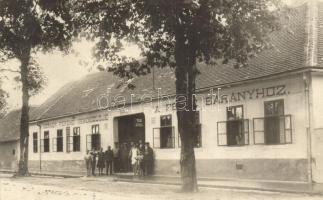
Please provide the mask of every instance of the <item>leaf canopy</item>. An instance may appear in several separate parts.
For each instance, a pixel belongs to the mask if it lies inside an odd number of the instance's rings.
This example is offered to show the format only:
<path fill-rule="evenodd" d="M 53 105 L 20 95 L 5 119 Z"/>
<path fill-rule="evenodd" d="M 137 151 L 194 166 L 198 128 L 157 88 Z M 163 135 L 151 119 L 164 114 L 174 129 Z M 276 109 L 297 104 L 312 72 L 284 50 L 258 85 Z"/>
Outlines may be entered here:
<path fill-rule="evenodd" d="M 176 67 L 175 52 L 175 46 L 178 41 L 178 32 L 184 39 L 186 50 L 183 54 L 196 62 L 203 62 L 210 64 L 219 62 L 226 63 L 233 59 L 236 67 L 247 65 L 247 60 L 265 48 L 270 47 L 269 33 L 279 28 L 277 13 L 281 12 L 283 5 L 279 0 L 157 0 L 82 0 L 77 2 L 77 11 L 80 25 L 86 32 L 88 38 L 97 42 L 94 52 L 97 60 L 106 61 L 109 69 L 122 76 L 140 75 L 150 72 L 150 66 L 162 67 L 167 66 Z M 123 48 L 124 42 L 130 42 L 139 46 L 143 59 L 138 61 L 118 54 Z"/>
<path fill-rule="evenodd" d="M 0 62 L 5 62 L 11 59 L 15 58 L 21 61 L 27 58 L 28 65 L 28 88 L 32 96 L 43 87 L 44 78 L 40 68 L 32 57 L 33 54 L 40 51 L 49 52 L 56 48 L 66 52 L 71 45 L 72 39 L 76 34 L 73 22 L 73 17 L 71 9 L 73 2 L 68 0 L 2 0 L 0 3 Z M 19 76 L 17 80 L 20 80 Z"/>

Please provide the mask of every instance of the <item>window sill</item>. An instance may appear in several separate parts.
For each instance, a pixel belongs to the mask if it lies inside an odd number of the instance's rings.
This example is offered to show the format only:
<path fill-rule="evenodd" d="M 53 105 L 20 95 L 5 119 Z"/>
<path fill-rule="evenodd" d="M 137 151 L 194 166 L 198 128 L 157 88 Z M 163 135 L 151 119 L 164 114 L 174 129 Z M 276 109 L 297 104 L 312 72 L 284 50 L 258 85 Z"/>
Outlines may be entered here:
<path fill-rule="evenodd" d="M 270 146 L 279 146 L 290 145 L 294 143 L 280 143 L 278 144 L 255 144 L 253 145 L 257 145 Z"/>
<path fill-rule="evenodd" d="M 235 148 L 238 147 L 243 147 L 252 146 L 250 144 L 246 144 L 244 145 L 216 145 L 219 147 L 231 147 Z"/>

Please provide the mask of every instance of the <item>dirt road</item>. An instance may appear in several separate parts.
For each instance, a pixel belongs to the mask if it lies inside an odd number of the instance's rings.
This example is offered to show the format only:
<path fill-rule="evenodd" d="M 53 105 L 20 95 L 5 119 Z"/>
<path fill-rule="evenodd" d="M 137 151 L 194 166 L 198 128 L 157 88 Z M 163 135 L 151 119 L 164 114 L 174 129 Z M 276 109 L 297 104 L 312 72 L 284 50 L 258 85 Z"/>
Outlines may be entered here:
<path fill-rule="evenodd" d="M 205 200 L 209 199 L 216 200 L 229 200 L 233 199 L 242 200 L 292 200 L 296 199 L 303 200 L 322 200 L 323 196 L 311 196 L 307 195 L 265 192 L 231 190 L 227 189 L 218 189 L 200 188 L 199 193 L 189 194 L 180 193 L 178 186 L 130 183 L 126 182 L 117 182 L 112 178 L 103 177 L 101 178 L 64 178 L 42 177 L 10 178 L 9 175 L 0 175 L 0 200 L 42 200 L 40 199 L 53 200 L 65 199 L 74 200 L 134 200 L 138 199 L 161 200 Z"/>

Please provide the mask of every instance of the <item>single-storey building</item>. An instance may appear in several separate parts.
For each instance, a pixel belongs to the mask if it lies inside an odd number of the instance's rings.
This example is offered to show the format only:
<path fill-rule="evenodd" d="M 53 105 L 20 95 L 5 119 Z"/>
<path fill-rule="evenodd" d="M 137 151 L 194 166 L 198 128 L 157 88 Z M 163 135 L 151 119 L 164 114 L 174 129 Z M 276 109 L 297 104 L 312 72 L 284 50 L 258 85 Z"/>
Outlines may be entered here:
<path fill-rule="evenodd" d="M 3 117 L 0 121 L 0 169 L 3 170 L 12 170 L 16 171 L 18 166 L 19 151 L 20 125 L 20 114 L 21 114 L 20 110 L 13 110 Z"/>
<path fill-rule="evenodd" d="M 291 9 L 290 17 L 282 19 L 283 28 L 271 35 L 274 47 L 264 51 L 250 61 L 247 68 L 234 69 L 231 64 L 212 66 L 201 64 L 197 65 L 201 73 L 198 77 L 196 93 L 198 109 L 197 115 L 199 131 L 195 138 L 197 173 L 199 177 L 230 179 L 251 179 L 275 181 L 323 182 L 323 154 L 322 150 L 323 140 L 323 87 L 323 4 L 312 2 Z M 142 140 L 150 143 L 154 150 L 156 159 L 155 173 L 159 175 L 178 176 L 180 172 L 179 162 L 180 148 L 176 111 L 174 107 L 175 89 L 175 76 L 173 70 L 167 68 L 161 69 L 155 68 L 151 74 L 124 81 L 108 72 L 101 72 L 89 75 L 80 80 L 67 84 L 36 109 L 31 116 L 29 141 L 30 170 L 59 171 L 69 172 L 85 171 L 83 159 L 87 149 L 102 147 L 106 149 L 108 145 L 114 147 L 115 142 L 124 143 Z"/>
<path fill-rule="evenodd" d="M 21 111 L 20 109 L 16 109 L 11 111 L 5 115 L 0 120 L 0 170 L 17 171 L 18 169 L 18 163 L 20 152 L 20 127 Z M 30 110 L 31 115 L 36 107 L 31 105 Z"/>

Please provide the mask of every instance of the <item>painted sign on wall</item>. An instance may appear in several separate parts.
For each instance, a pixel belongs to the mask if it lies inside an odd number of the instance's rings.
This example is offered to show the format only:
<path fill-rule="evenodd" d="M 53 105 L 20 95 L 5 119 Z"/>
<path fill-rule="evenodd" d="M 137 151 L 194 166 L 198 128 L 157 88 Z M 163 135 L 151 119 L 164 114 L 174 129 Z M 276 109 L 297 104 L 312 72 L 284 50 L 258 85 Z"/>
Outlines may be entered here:
<path fill-rule="evenodd" d="M 223 95 L 221 89 L 216 89 L 218 90 L 211 89 L 209 94 L 205 95 L 206 94 L 196 94 L 195 96 L 196 100 L 201 99 L 203 103 L 207 106 L 216 104 L 229 103 L 243 101 L 256 99 L 260 99 L 270 97 L 281 96 L 289 94 L 289 92 L 286 87 L 286 85 L 277 85 L 273 86 L 259 88 L 255 88 L 239 91 L 234 91 L 230 93 L 224 93 Z M 166 103 L 166 111 L 172 110 L 176 110 L 176 106 L 175 102 L 173 103 Z"/>
<path fill-rule="evenodd" d="M 278 96 L 282 96 L 290 93 L 286 90 L 286 85 L 276 85 L 278 86 L 273 86 L 262 88 L 255 88 L 248 90 L 233 92 L 230 94 L 221 94 L 221 92 L 219 89 L 217 93 L 213 93 L 213 94 L 205 98 L 205 104 L 208 105 L 225 103 L 232 102 L 236 102 L 248 100 L 264 98 Z"/>

